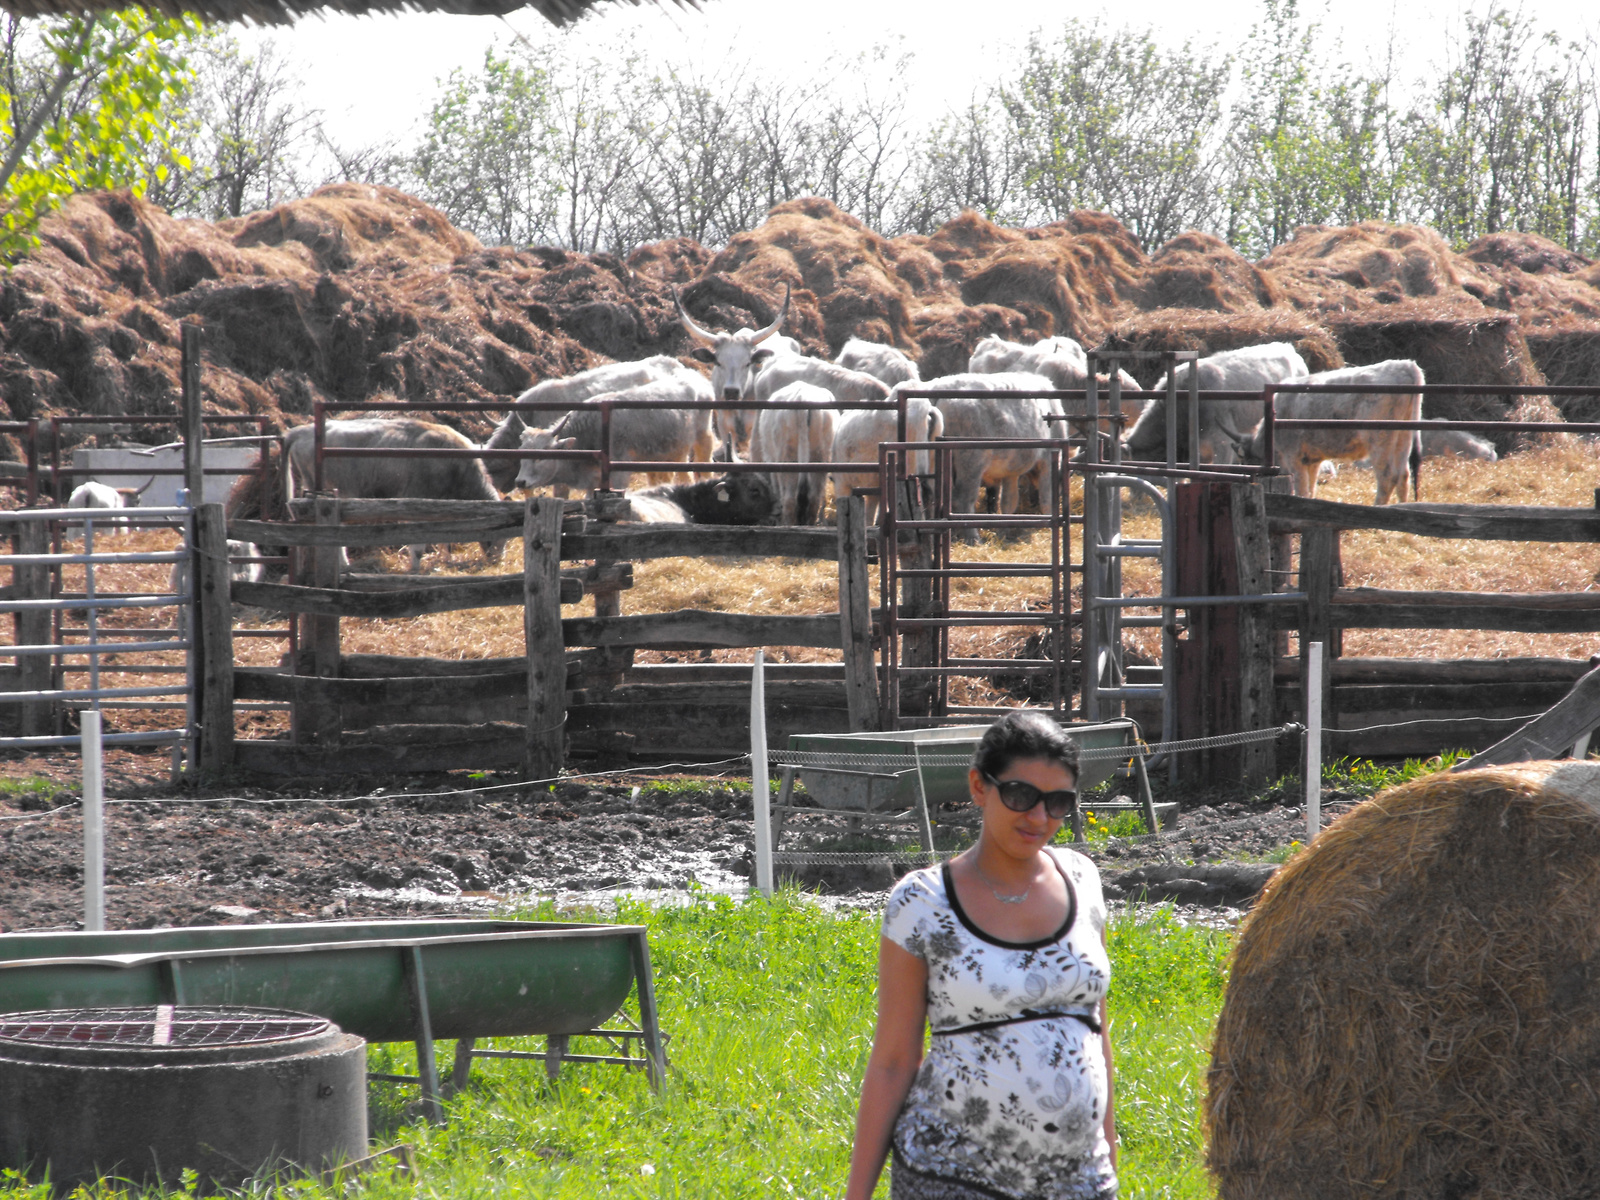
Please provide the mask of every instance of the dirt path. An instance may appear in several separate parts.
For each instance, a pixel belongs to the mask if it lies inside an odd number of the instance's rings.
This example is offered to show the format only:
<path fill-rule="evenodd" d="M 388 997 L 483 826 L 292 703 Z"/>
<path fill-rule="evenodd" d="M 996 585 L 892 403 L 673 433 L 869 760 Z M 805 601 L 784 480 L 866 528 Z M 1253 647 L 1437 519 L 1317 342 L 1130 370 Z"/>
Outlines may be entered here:
<path fill-rule="evenodd" d="M 565 783 L 530 796 L 517 786 L 473 793 L 457 788 L 495 786 L 496 779 L 356 780 L 295 789 L 211 788 L 198 796 L 169 786 L 160 756 L 112 752 L 107 764 L 107 919 L 109 928 L 416 915 L 493 910 L 502 900 L 541 895 L 600 897 L 622 892 L 742 891 L 749 875 L 752 832 L 748 792 L 710 780 L 637 776 Z M 0 921 L 6 931 L 73 928 L 82 917 L 82 828 L 76 801 L 77 760 L 63 755 L 0 763 Z M 1261 860 L 1304 836 L 1303 819 L 1295 808 L 1230 805 L 1182 813 L 1178 830 L 1156 839 L 1113 839 L 1088 848 L 1106 875 L 1109 893 L 1215 904 L 1240 903 L 1238 873 L 1218 875 L 1216 865 Z M 879 893 L 893 882 L 887 867 L 795 868 L 801 883 L 836 893 Z M 796 819 L 784 847 L 843 845 L 850 832 L 838 817 Z M 1271 867 L 1245 870 L 1244 883 L 1266 876 Z"/>

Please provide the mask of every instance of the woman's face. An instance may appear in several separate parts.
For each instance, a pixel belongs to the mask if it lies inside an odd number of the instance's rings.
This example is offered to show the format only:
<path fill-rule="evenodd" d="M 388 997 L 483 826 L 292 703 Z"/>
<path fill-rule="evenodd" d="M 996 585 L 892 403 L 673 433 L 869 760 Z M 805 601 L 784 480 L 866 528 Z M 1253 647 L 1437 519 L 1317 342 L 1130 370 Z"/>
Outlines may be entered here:
<path fill-rule="evenodd" d="M 1043 803 L 1037 803 L 1025 813 L 1014 812 L 1001 801 L 997 788 L 975 768 L 969 771 L 969 788 L 973 801 L 981 809 L 984 835 L 1000 849 L 1016 858 L 1026 858 L 1038 853 L 1057 833 L 1066 817 L 1055 819 L 1048 816 Z M 1042 792 L 1076 789 L 1076 777 L 1070 769 L 1050 759 L 1017 758 L 995 776 L 996 782 L 1017 780 L 1031 784 Z"/>

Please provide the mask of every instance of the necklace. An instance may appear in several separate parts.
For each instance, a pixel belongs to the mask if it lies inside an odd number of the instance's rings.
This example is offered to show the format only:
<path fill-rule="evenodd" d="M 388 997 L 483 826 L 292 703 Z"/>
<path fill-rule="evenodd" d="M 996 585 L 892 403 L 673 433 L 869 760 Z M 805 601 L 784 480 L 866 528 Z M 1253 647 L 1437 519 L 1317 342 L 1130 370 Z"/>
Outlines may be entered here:
<path fill-rule="evenodd" d="M 1022 893 L 1013 895 L 1002 894 L 974 863 L 974 871 L 989 890 L 996 900 L 1003 904 L 1013 905 L 1023 903 L 1031 893 L 1032 887 L 1031 883 Z"/>

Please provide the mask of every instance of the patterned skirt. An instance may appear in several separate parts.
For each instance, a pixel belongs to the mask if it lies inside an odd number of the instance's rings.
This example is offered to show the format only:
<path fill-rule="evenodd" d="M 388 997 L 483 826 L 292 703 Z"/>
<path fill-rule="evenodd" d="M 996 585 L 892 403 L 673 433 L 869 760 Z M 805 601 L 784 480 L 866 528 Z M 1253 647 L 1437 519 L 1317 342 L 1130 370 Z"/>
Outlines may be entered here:
<path fill-rule="evenodd" d="M 891 1164 L 890 1200 L 1029 1200 L 974 1184 L 919 1172 L 905 1164 L 898 1153 L 893 1153 Z M 1116 1188 L 1099 1193 L 1094 1200 L 1116 1200 Z"/>

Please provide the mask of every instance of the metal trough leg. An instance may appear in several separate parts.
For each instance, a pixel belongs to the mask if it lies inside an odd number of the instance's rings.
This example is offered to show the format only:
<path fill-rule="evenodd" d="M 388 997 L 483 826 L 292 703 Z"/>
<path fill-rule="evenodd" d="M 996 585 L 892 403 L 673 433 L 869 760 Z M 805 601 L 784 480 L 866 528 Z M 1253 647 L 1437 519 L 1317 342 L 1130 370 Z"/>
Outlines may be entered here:
<path fill-rule="evenodd" d="M 665 1060 L 659 1028 L 657 1008 L 653 988 L 653 979 L 646 932 L 642 929 L 632 937 L 632 955 L 636 981 L 642 1031 L 648 1076 L 653 1090 L 659 1090 L 665 1076 Z"/>
<path fill-rule="evenodd" d="M 1153 835 L 1160 832 L 1159 824 L 1155 813 L 1152 791 L 1143 754 L 1137 752 L 1134 756 L 1134 768 L 1139 791 L 1139 795 L 1148 832 Z"/>
<path fill-rule="evenodd" d="M 458 1039 L 451 1073 L 450 1090 L 452 1095 L 463 1090 L 468 1086 L 475 1038 Z"/>
<path fill-rule="evenodd" d="M 549 1034 L 547 1038 L 547 1047 L 545 1059 L 545 1070 L 548 1079 L 553 1082 L 558 1078 L 562 1059 L 567 1055 L 570 1039 L 568 1034 Z"/>
<path fill-rule="evenodd" d="M 406 982 L 411 1002 L 416 1038 L 416 1046 L 423 1102 L 430 1119 L 436 1123 L 444 1123 L 439 1088 L 421 947 L 414 945 L 401 949 L 402 973 Z"/>

